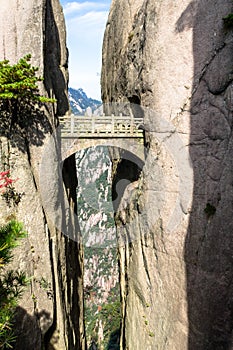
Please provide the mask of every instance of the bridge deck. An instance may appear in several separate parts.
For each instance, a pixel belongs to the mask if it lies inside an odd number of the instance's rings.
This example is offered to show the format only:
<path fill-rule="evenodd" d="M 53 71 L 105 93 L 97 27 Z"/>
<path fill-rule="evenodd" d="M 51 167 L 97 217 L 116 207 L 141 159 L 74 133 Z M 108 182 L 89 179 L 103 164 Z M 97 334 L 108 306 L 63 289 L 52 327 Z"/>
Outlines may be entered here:
<path fill-rule="evenodd" d="M 60 117 L 61 134 L 62 138 L 125 138 L 143 138 L 143 118 L 135 118 L 128 116 L 113 116 L 85 116 L 71 115 L 69 116 Z"/>

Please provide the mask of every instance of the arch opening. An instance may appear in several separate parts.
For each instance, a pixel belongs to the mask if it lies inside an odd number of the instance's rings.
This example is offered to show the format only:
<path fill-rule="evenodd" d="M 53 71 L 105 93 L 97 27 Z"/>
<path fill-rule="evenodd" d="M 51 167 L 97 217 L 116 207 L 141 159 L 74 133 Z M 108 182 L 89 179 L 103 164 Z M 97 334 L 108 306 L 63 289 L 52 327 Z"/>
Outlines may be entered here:
<path fill-rule="evenodd" d="M 111 349 L 120 349 L 121 308 L 118 259 L 118 247 L 116 230 L 114 217 L 125 190 L 130 183 L 138 180 L 143 166 L 143 160 L 126 150 L 102 145 L 85 149 L 75 153 L 76 165 L 78 184 L 76 190 L 77 198 L 77 213 L 84 254 L 84 290 L 85 329 L 86 333 L 87 349 Z"/>

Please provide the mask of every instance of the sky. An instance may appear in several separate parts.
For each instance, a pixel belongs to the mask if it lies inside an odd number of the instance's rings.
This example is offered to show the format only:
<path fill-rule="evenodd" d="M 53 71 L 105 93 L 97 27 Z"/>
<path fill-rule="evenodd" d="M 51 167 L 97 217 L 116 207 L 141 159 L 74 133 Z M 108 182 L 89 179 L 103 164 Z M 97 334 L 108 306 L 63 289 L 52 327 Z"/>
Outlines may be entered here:
<path fill-rule="evenodd" d="M 88 97 L 94 98 L 99 100 L 101 99 L 100 84 L 102 42 L 110 6 L 111 0 L 96 0 L 86 1 L 60 0 L 64 13 L 66 22 L 67 34 L 67 44 L 69 51 L 69 86 L 76 89 L 81 88 L 85 91 Z"/>

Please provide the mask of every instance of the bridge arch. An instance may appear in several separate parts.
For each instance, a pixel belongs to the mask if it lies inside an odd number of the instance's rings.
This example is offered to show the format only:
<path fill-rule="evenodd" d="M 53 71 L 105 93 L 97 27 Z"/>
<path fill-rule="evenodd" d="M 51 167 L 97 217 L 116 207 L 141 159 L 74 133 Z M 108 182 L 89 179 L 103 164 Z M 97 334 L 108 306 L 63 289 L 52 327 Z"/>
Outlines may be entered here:
<path fill-rule="evenodd" d="M 118 138 L 114 139 L 114 138 L 111 139 L 107 138 L 103 139 L 99 138 L 93 139 L 87 139 L 79 138 L 77 139 L 62 139 L 61 146 L 61 153 L 62 161 L 69 157 L 73 154 L 84 149 L 98 146 L 115 147 L 119 148 L 126 151 L 133 156 L 130 157 L 137 158 L 143 164 L 145 161 L 146 149 L 142 143 L 142 139 L 122 138 L 123 139 Z"/>

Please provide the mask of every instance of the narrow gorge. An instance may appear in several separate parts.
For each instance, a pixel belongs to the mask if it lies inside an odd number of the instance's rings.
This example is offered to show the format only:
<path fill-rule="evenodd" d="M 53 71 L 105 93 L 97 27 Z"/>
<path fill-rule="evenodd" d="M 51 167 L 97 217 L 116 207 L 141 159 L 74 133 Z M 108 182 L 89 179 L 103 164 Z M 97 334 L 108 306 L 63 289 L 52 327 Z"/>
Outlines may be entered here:
<path fill-rule="evenodd" d="M 0 100 L 0 172 L 10 170 L 16 191 L 22 195 L 17 205 L 9 206 L 0 195 L 1 226 L 14 217 L 23 223 L 27 234 L 15 251 L 11 268 L 24 271 L 30 279 L 17 308 L 14 326 L 17 338 L 13 348 L 17 350 L 87 350 L 84 308 L 84 297 L 89 314 L 97 312 L 91 307 L 101 296 L 96 292 L 97 286 L 106 289 L 107 281 L 101 282 L 99 275 L 86 275 L 84 289 L 84 261 L 93 272 L 106 258 L 112 279 L 109 283 L 109 292 L 116 287 L 117 269 L 111 262 L 116 260 L 115 252 L 101 247 L 102 261 L 94 259 L 92 250 L 84 256 L 84 245 L 104 245 L 95 235 L 95 230 L 103 229 L 109 241 L 117 246 L 118 254 L 121 312 L 120 350 L 233 350 L 233 285 L 232 281 L 233 261 L 232 255 L 233 245 L 233 139 L 232 135 L 233 51 L 232 21 L 227 22 L 222 19 L 233 12 L 232 0 L 184 0 L 180 1 L 128 0 L 112 0 L 103 43 L 101 83 L 103 106 L 106 115 L 130 114 L 134 120 L 143 116 L 144 144 L 140 146 L 145 154 L 142 160 L 134 154 L 116 147 L 105 148 L 94 157 L 90 154 L 86 161 L 91 167 L 90 173 L 83 169 L 85 162 L 78 165 L 75 153 L 63 160 L 59 118 L 69 114 L 68 87 L 68 54 L 66 44 L 66 30 L 62 8 L 58 0 L 0 0 L 0 61 L 7 59 L 13 64 L 30 52 L 33 66 L 39 67 L 38 73 L 45 79 L 39 83 L 40 95 L 57 99 L 55 103 L 45 104 L 26 121 L 22 116 L 11 126 L 4 116 L 4 105 Z M 103 227 L 97 215 L 83 205 L 81 192 L 76 193 L 78 186 L 94 177 L 100 183 L 101 170 L 111 186 L 112 198 L 106 188 L 100 193 L 104 202 L 113 202 L 113 210 Z M 112 162 L 107 171 L 99 159 Z M 85 193 L 88 202 L 94 201 L 91 190 Z M 86 216 L 91 217 L 95 228 L 93 233 Z M 86 327 L 92 323 L 86 320 Z"/>

